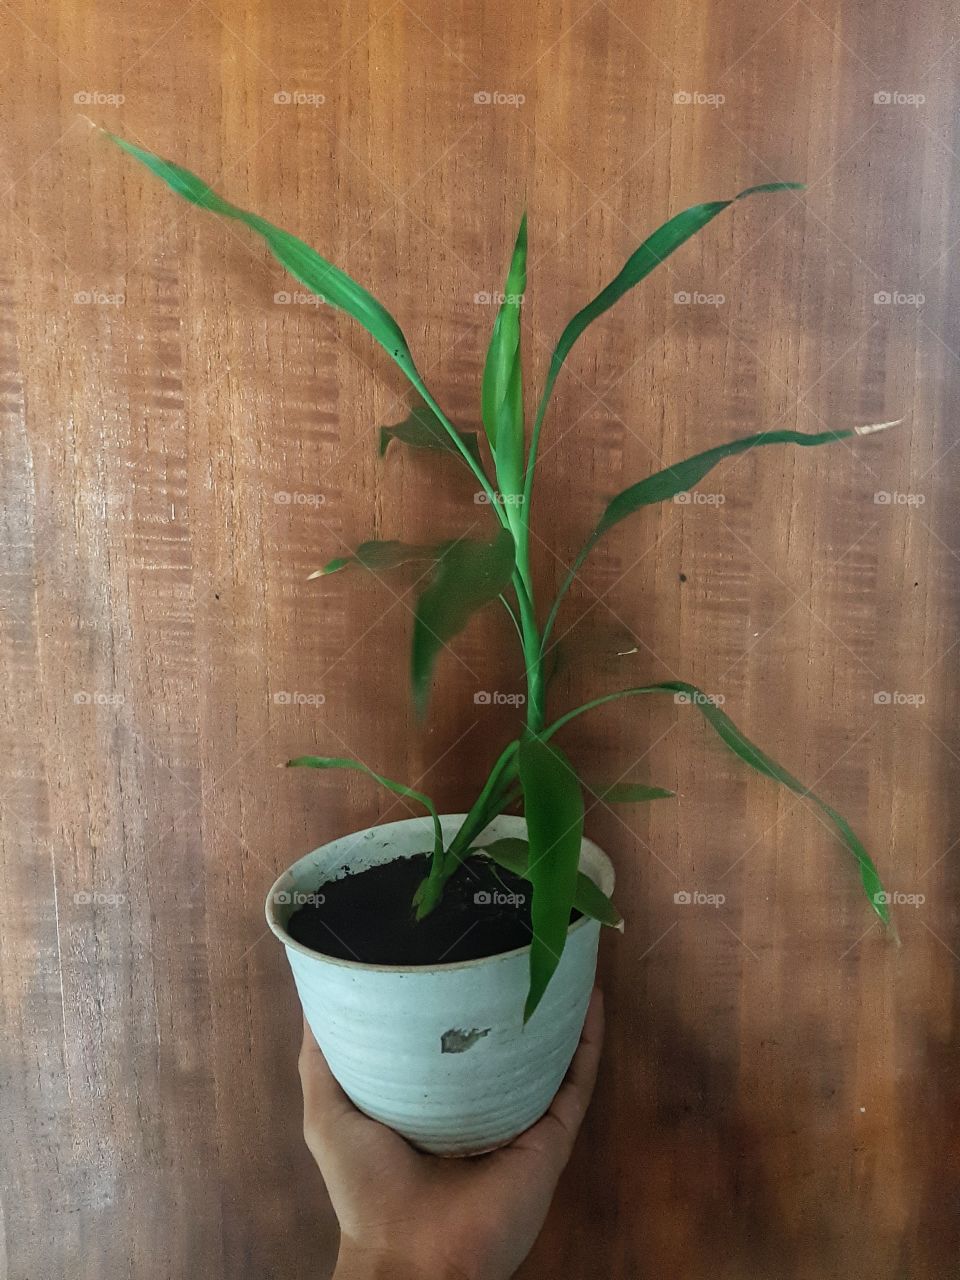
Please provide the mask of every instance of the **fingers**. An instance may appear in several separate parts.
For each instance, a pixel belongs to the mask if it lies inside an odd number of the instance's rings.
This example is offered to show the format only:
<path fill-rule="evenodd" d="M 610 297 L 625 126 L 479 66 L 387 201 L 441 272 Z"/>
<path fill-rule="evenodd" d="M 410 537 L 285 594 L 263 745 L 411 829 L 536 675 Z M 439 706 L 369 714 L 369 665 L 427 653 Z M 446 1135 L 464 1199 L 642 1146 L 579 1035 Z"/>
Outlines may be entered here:
<path fill-rule="evenodd" d="M 308 1145 L 316 1156 L 316 1146 L 322 1146 L 336 1123 L 347 1115 L 356 1114 L 354 1107 L 335 1079 L 318 1045 L 308 1024 L 304 1018 L 304 1036 L 298 1063 L 304 1098 L 304 1134 Z"/>
<path fill-rule="evenodd" d="M 566 1164 L 592 1096 L 597 1076 L 604 1033 L 604 1013 L 602 992 L 596 986 L 592 995 L 579 1045 L 564 1082 L 545 1116 L 516 1142 L 523 1149 L 534 1150 L 557 1162 L 559 1168 Z"/>

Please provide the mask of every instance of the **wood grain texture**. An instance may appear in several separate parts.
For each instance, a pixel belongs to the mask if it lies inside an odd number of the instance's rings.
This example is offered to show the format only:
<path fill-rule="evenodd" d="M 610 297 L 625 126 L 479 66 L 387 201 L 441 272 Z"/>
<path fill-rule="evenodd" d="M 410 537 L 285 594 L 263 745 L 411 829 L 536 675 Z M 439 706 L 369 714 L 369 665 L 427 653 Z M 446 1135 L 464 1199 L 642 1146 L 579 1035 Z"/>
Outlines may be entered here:
<path fill-rule="evenodd" d="M 511 710 L 474 705 L 477 689 L 517 690 L 521 672 L 509 627 L 493 614 L 475 622 L 443 663 L 429 729 L 414 730 L 405 680 L 410 595 L 344 576 L 308 585 L 307 572 L 365 536 L 436 537 L 477 518 L 470 478 L 451 461 L 376 449 L 376 426 L 402 418 L 408 397 L 398 372 L 354 324 L 279 293 L 298 292 L 243 230 L 186 208 L 94 135 L 84 115 L 192 167 L 234 200 L 301 234 L 378 294 L 400 321 L 429 383 L 458 422 L 477 427 L 483 354 L 493 312 L 475 296 L 500 289 L 520 207 L 530 209 L 531 268 L 524 342 L 538 378 L 562 324 L 667 214 L 759 181 L 806 179 L 809 191 L 739 204 L 608 315 L 573 352 L 549 417 L 536 507 L 540 591 L 556 584 L 607 496 L 666 461 L 773 424 L 810 431 L 905 415 L 900 432 L 830 452 L 760 451 L 726 464 L 700 486 L 711 502 L 650 509 L 601 544 L 564 610 L 556 706 L 625 684 L 683 676 L 720 693 L 745 730 L 848 813 L 895 892 L 925 899 L 899 908 L 900 949 L 881 939 L 843 854 L 811 811 L 740 768 L 682 707 L 634 703 L 601 711 L 564 739 L 588 778 L 645 777 L 680 793 L 646 815 L 594 805 L 586 828 L 615 858 L 627 934 L 607 941 L 603 962 L 610 1030 L 596 1101 L 540 1242 L 521 1275 L 742 1280 L 942 1280 L 955 1274 L 960 1237 L 957 868 L 960 322 L 955 290 L 960 24 L 951 6 L 802 0 L 775 4 L 383 0 L 352 4 L 133 1 L 126 6 L 3 2 L 2 159 L 2 730 L 3 1260 L 11 1280 L 319 1277 L 331 1268 L 337 1228 L 300 1137 L 299 1010 L 280 949 L 263 932 L 262 897 L 277 872 L 312 846 L 406 809 L 358 777 L 288 776 L 275 764 L 304 750 L 354 754 L 458 810 L 510 727 Z M 679 889 L 725 895 L 720 908 L 676 905 Z M 476 93 L 523 95 L 519 106 L 475 101 Z"/>

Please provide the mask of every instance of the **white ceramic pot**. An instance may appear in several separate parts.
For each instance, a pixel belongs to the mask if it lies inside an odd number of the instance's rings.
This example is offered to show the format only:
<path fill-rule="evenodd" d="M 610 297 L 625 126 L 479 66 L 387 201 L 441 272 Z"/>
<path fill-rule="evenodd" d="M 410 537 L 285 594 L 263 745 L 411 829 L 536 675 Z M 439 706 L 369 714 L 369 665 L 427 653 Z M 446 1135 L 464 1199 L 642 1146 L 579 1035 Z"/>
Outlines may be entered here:
<path fill-rule="evenodd" d="M 306 1017 L 336 1079 L 360 1110 L 391 1127 L 422 1149 L 449 1156 L 479 1153 L 507 1143 L 545 1113 L 566 1072 L 579 1040 L 594 980 L 600 923 L 583 916 L 570 926 L 561 962 L 540 1004 L 525 1027 L 522 1018 L 528 980 L 529 947 L 477 960 L 426 967 L 373 965 L 330 958 L 303 947 L 286 932 L 286 924 L 297 907 L 296 895 L 317 892 L 325 882 L 340 878 L 346 865 L 355 872 L 432 848 L 432 820 L 415 818 L 378 826 L 340 838 L 306 855 L 277 879 L 266 900 L 266 918 L 271 929 L 284 944 Z M 580 868 L 610 895 L 615 875 L 609 859 L 594 843 L 583 840 Z M 497 838 L 526 836 L 524 819 L 503 815 L 490 824 L 476 842 L 478 847 Z M 450 839 L 462 823 L 462 814 L 441 817 L 445 841 Z"/>

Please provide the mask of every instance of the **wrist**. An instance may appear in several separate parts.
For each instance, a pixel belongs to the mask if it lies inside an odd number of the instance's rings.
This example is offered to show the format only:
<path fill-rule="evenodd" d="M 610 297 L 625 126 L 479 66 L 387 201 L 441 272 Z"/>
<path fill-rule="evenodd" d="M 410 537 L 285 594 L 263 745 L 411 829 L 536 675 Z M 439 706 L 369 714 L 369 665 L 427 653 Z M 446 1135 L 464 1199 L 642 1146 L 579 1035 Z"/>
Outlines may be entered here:
<path fill-rule="evenodd" d="M 432 1260 L 429 1265 L 421 1264 L 400 1252 L 364 1247 L 342 1236 L 333 1280 L 467 1280 L 465 1274 L 453 1268 L 437 1265 Z"/>

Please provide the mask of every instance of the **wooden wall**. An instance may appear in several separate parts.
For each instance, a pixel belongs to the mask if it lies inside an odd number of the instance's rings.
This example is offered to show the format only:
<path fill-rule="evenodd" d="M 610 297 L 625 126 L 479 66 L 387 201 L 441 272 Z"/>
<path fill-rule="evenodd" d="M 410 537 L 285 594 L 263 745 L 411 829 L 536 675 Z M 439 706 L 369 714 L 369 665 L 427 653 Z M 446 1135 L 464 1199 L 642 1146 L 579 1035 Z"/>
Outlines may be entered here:
<path fill-rule="evenodd" d="M 599 548 L 565 610 L 556 707 L 630 683 L 684 676 L 718 692 L 742 727 L 847 813 L 898 895 L 899 949 L 879 936 L 849 860 L 803 803 L 745 772 L 683 707 L 626 704 L 589 718 L 566 744 L 589 777 L 640 776 L 680 792 L 648 813 L 591 807 L 587 831 L 615 857 L 627 930 L 602 955 L 610 1028 L 596 1104 L 526 1277 L 939 1280 L 954 1274 L 960 1237 L 957 882 L 958 424 L 957 196 L 960 23 L 952 6 L 833 0 L 472 3 L 461 0 L 61 3 L 3 0 L 1 633 L 3 638 L 2 901 L 4 1252 L 12 1280 L 321 1277 L 331 1264 L 336 1228 L 300 1136 L 299 1013 L 281 950 L 263 929 L 262 899 L 275 874 L 313 845 L 406 809 L 358 777 L 289 775 L 277 763 L 307 749 L 355 755 L 460 809 L 513 722 L 512 710 L 474 704 L 477 689 L 516 691 L 521 673 L 508 623 L 484 615 L 444 659 L 429 728 L 415 729 L 406 684 L 410 595 L 353 578 L 307 583 L 307 572 L 364 537 L 435 538 L 476 519 L 471 481 L 453 463 L 377 449 L 376 427 L 402 418 L 409 395 L 398 371 L 352 322 L 314 306 L 275 299 L 292 284 L 243 230 L 183 206 L 90 129 L 88 118 L 192 167 L 231 198 L 300 233 L 374 291 L 399 319 L 433 390 L 463 426 L 477 426 L 479 377 L 493 310 L 475 296 L 500 290 L 520 208 L 529 208 L 532 266 L 523 340 L 536 380 L 565 319 L 607 281 L 650 228 L 688 204 L 775 179 L 805 179 L 807 193 L 757 198 L 724 215 L 585 337 L 561 378 L 548 426 L 536 511 L 540 592 L 554 586 L 607 496 L 662 464 L 774 424 L 811 431 L 904 416 L 899 432 L 830 451 L 757 451 L 724 466 L 701 485 L 711 501 L 650 509 Z M 721 907 L 676 905 L 674 893 L 723 894 Z"/>

